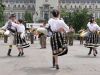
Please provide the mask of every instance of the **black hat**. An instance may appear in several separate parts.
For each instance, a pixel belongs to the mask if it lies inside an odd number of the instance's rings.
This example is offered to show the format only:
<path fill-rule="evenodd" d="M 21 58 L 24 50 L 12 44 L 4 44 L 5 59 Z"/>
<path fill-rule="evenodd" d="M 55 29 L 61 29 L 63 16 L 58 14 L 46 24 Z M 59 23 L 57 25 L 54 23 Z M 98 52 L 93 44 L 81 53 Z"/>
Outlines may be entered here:
<path fill-rule="evenodd" d="M 9 18 L 16 17 L 16 15 L 15 14 L 11 14 Z"/>

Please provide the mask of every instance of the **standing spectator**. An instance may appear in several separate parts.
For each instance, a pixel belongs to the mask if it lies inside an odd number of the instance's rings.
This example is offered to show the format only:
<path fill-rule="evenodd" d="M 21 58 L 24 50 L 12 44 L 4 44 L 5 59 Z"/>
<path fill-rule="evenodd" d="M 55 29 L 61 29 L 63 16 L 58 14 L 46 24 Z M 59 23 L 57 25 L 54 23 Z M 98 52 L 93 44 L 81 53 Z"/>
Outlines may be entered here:
<path fill-rule="evenodd" d="M 30 41 L 32 45 L 34 42 L 34 32 L 33 25 L 31 25 L 30 32 Z"/>
<path fill-rule="evenodd" d="M 69 28 L 68 39 L 70 47 L 71 46 L 73 45 L 74 34 L 75 32 L 74 28 L 70 25 Z"/>
<path fill-rule="evenodd" d="M 85 29 L 81 28 L 83 29 L 79 30 L 80 36 L 80 45 L 83 44 L 84 38 L 82 35 L 85 31 Z"/>
<path fill-rule="evenodd" d="M 46 41 L 47 35 L 43 33 L 40 33 L 39 36 L 40 43 L 41 47 L 41 49 L 44 48 L 46 48 Z M 46 21 L 43 21 L 43 26 L 42 24 L 41 28 L 45 28 L 46 25 Z"/>

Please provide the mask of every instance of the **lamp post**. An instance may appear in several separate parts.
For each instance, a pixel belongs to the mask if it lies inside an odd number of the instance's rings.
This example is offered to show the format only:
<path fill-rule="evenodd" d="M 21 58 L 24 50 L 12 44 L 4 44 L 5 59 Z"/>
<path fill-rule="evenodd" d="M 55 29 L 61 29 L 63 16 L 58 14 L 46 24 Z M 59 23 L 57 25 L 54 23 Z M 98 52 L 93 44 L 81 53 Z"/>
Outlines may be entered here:
<path fill-rule="evenodd" d="M 11 1 L 11 7 L 10 14 L 13 14 L 13 3 L 15 2 Z"/>
<path fill-rule="evenodd" d="M 58 7 L 59 13 L 62 13 L 61 12 L 61 0 L 58 0 Z M 62 16 L 59 14 L 59 18 L 60 17 Z"/>
<path fill-rule="evenodd" d="M 95 4 L 93 2 L 92 7 L 93 5 L 92 10 L 92 16 L 95 17 L 95 12 L 94 14 L 95 10 L 95 7 L 94 9 Z"/>

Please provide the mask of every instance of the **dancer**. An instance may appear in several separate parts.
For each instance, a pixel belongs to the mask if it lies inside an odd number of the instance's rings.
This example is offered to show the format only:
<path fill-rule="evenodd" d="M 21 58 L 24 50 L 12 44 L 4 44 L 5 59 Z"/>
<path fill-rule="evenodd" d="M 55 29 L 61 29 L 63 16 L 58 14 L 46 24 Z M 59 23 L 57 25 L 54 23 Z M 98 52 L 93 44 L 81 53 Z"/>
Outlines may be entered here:
<path fill-rule="evenodd" d="M 66 25 L 64 21 L 59 19 L 59 11 L 57 10 L 53 10 L 52 12 L 53 18 L 51 18 L 48 22 L 49 26 L 48 26 L 50 29 L 52 33 L 50 41 L 51 41 L 52 52 L 53 56 L 52 54 L 53 60 L 53 68 L 59 69 L 58 60 L 58 52 L 61 48 L 62 50 L 63 42 L 63 38 L 64 40 L 62 33 L 64 32 L 68 32 L 69 31 L 69 27 Z"/>
<path fill-rule="evenodd" d="M 23 48 L 22 46 L 25 41 L 25 26 L 23 24 L 23 20 L 19 19 L 18 21 L 18 25 L 16 26 L 17 30 L 17 47 L 19 52 L 18 56 L 23 56 L 24 55 Z"/>
<path fill-rule="evenodd" d="M 14 41 L 16 40 L 14 40 L 16 32 L 16 27 L 12 26 L 17 23 L 15 23 L 16 21 L 16 16 L 14 14 L 10 14 L 12 15 L 10 16 L 8 21 L 6 23 L 2 28 L 3 30 L 11 32 L 9 34 L 8 40 L 9 46 L 9 47 L 7 55 L 10 56 L 11 56 L 12 45 L 14 45 Z"/>
<path fill-rule="evenodd" d="M 96 56 L 98 52 L 97 52 L 96 48 L 98 43 L 98 36 L 97 32 L 98 30 L 99 32 L 100 28 L 95 21 L 95 19 L 93 17 L 87 25 L 88 29 L 88 37 L 86 39 L 86 47 L 90 48 L 90 50 L 88 54 L 89 56 L 93 50 L 93 55 Z"/>

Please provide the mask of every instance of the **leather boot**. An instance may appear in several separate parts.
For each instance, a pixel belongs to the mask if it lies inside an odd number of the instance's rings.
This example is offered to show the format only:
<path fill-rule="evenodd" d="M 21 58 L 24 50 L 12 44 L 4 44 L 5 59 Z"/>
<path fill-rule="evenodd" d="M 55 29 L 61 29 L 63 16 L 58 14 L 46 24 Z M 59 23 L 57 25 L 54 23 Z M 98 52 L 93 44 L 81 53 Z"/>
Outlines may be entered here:
<path fill-rule="evenodd" d="M 10 56 L 12 55 L 10 55 L 11 53 L 11 49 L 9 49 L 7 55 Z"/>
<path fill-rule="evenodd" d="M 53 68 L 55 68 L 55 58 L 53 56 Z"/>
<path fill-rule="evenodd" d="M 92 48 L 90 48 L 90 50 L 88 54 L 89 56 L 91 54 L 92 50 Z"/>

